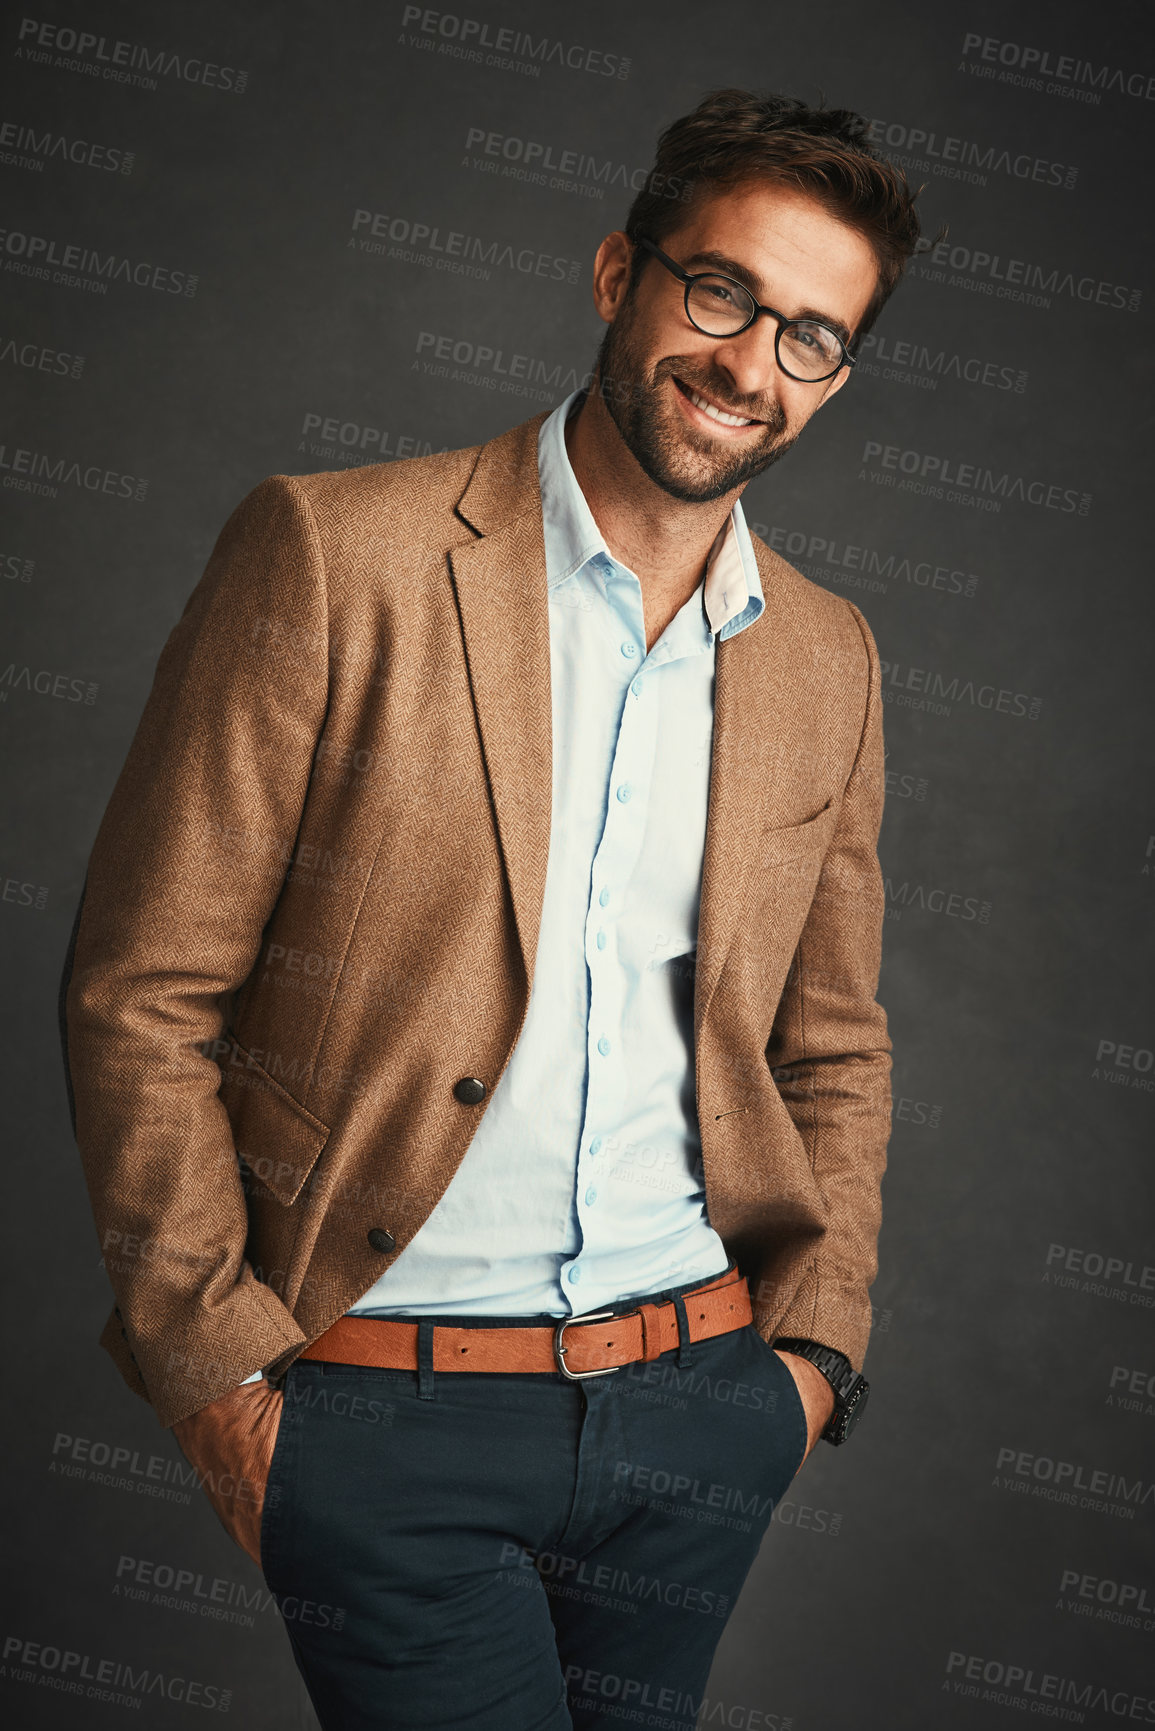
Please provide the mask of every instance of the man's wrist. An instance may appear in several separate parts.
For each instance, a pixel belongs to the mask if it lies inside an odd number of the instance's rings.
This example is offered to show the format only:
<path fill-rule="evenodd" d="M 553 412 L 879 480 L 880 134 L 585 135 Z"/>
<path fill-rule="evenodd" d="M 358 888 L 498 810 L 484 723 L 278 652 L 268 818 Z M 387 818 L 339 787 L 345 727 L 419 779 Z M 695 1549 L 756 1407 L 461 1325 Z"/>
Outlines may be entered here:
<path fill-rule="evenodd" d="M 791 1361 L 789 1368 L 794 1379 L 807 1392 L 804 1401 L 809 1419 L 812 1411 L 817 1413 L 821 1420 L 818 1429 L 820 1434 L 833 1415 L 836 1402 L 835 1391 L 820 1369 L 808 1359 L 786 1347 L 780 1348 L 776 1346 L 776 1350 Z"/>
<path fill-rule="evenodd" d="M 815 1373 L 822 1376 L 831 1392 L 832 1399 L 831 1414 L 821 1433 L 824 1440 L 839 1445 L 846 1440 L 859 1420 L 866 1404 L 869 1386 L 862 1374 L 855 1371 L 846 1355 L 822 1343 L 799 1337 L 781 1337 L 774 1343 L 776 1350 L 804 1359 Z"/>

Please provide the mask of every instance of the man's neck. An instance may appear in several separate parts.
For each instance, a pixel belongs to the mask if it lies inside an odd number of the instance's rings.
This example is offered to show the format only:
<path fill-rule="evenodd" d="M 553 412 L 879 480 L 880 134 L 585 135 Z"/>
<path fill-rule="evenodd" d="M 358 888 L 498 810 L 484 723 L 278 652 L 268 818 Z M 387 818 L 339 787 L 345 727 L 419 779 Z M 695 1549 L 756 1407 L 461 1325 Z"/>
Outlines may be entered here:
<path fill-rule="evenodd" d="M 574 474 L 610 553 L 638 576 L 642 591 L 647 651 L 702 581 L 708 553 L 740 494 L 740 489 L 704 504 L 691 504 L 675 499 L 649 479 L 625 445 L 595 386 L 565 427 L 566 447 Z"/>

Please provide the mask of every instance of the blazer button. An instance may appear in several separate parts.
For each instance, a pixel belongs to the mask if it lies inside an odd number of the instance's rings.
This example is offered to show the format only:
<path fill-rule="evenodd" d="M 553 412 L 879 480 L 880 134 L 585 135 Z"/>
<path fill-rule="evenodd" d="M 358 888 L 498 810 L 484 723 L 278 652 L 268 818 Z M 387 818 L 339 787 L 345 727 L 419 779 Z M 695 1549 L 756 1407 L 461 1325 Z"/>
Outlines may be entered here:
<path fill-rule="evenodd" d="M 375 1228 L 369 1231 L 367 1235 L 368 1241 L 372 1248 L 382 1254 L 389 1254 L 395 1247 L 395 1239 L 391 1233 L 385 1229 Z"/>
<path fill-rule="evenodd" d="M 485 1082 L 475 1077 L 465 1077 L 458 1080 L 454 1085 L 453 1092 L 458 1101 L 464 1104 L 471 1105 L 478 1104 L 484 1098 L 487 1091 Z"/>

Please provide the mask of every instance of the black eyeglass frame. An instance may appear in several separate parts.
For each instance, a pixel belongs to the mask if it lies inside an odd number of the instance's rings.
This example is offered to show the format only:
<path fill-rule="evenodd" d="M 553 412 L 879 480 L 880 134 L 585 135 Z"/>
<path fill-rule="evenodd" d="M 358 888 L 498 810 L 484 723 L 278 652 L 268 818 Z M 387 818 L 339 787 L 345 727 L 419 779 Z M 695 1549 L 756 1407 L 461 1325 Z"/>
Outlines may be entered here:
<path fill-rule="evenodd" d="M 814 318 L 791 318 L 766 305 L 758 303 L 746 285 L 723 272 L 714 270 L 690 274 L 646 236 L 638 236 L 636 243 L 660 261 L 684 286 L 684 301 L 686 316 L 695 329 L 718 340 L 727 340 L 743 333 L 764 314 L 778 321 L 775 342 L 775 359 L 782 371 L 797 382 L 810 383 L 826 382 L 847 366 L 854 366 L 857 357 L 832 327 Z M 705 278 L 718 278 L 732 284 L 752 301 L 752 310 L 747 320 L 735 331 L 721 334 L 704 330 L 693 317 L 689 303 L 694 283 Z M 784 330 L 793 325 L 816 325 L 830 334 L 839 345 L 843 358 L 831 371 L 817 378 L 801 379 L 781 362 L 780 345 Z"/>

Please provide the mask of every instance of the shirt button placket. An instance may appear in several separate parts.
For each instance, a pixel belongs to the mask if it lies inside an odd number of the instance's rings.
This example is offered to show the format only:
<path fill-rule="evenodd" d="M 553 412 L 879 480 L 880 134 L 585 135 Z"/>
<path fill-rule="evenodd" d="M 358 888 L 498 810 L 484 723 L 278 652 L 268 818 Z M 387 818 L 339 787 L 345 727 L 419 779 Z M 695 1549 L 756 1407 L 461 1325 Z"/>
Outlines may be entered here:
<path fill-rule="evenodd" d="M 615 946 L 609 941 L 622 905 L 619 887 L 628 880 L 629 863 L 635 852 L 627 827 L 638 823 L 638 813 L 629 809 L 634 790 L 629 772 L 629 737 L 624 708 L 609 765 L 609 793 L 603 831 L 593 862 L 593 891 L 587 916 L 586 950 L 590 979 L 588 1036 L 589 1046 L 589 1076 L 585 1124 L 601 1131 L 615 1126 L 621 1115 L 622 1095 L 620 1026 L 622 1009 L 622 979 Z M 578 1211 L 583 1233 L 583 1252 L 596 1257 L 598 1250 L 598 1227 L 590 1235 L 586 1212 L 595 1206 L 599 1188 L 586 1180 L 586 1168 L 602 1148 L 602 1134 L 595 1134 L 579 1152 Z M 619 644 L 622 672 L 638 665 L 640 651 L 635 637 L 624 637 Z M 576 1264 L 568 1271 L 571 1285 L 581 1276 L 581 1267 Z"/>

